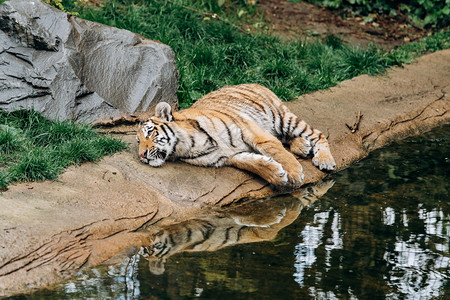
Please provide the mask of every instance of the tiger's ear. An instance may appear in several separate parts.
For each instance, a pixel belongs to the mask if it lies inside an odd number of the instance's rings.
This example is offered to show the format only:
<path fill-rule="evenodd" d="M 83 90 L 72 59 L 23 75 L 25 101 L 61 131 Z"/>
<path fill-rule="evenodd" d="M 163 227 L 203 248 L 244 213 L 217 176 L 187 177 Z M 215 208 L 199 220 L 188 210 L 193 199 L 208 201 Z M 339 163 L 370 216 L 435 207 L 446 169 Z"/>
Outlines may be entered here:
<path fill-rule="evenodd" d="M 157 117 L 164 121 L 168 121 L 169 122 L 173 120 L 172 111 L 172 109 L 170 105 L 166 102 L 161 102 L 156 105 L 155 113 L 156 117 Z"/>

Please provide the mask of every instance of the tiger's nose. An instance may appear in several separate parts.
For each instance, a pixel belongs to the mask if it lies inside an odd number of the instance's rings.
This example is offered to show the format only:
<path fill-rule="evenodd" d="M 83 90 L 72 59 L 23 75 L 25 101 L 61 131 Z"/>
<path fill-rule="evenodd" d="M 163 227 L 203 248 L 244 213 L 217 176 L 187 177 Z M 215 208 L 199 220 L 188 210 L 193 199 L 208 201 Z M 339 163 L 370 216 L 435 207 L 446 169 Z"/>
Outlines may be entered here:
<path fill-rule="evenodd" d="M 147 154 L 148 150 L 146 150 L 142 153 L 141 153 L 140 157 L 143 158 L 147 158 Z"/>

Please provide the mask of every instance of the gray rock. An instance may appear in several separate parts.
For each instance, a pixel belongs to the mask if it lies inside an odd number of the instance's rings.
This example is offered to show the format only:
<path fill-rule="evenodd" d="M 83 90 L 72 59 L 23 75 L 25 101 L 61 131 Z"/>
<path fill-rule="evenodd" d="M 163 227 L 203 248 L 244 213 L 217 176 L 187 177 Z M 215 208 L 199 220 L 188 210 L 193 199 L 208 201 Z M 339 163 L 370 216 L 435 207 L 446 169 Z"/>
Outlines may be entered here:
<path fill-rule="evenodd" d="M 131 32 L 80 19 L 67 14 L 38 0 L 11 0 L 0 5 L 0 109 L 9 111 L 32 108 L 53 119 L 69 119 L 87 122 L 150 110 L 162 99 L 176 106 L 177 100 L 176 96 L 178 75 L 172 49 L 168 46 L 156 41 L 147 40 Z"/>

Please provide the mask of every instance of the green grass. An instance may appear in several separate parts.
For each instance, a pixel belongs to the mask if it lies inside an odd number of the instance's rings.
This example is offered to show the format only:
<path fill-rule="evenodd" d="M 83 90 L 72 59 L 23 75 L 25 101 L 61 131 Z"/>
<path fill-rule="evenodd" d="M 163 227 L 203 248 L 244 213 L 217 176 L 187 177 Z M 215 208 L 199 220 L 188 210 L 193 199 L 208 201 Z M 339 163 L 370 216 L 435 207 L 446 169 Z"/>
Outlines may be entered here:
<path fill-rule="evenodd" d="M 240 1 L 237 5 L 219 8 L 216 1 L 175 0 L 171 1 L 154 0 L 150 1 L 112 0 L 105 2 L 102 8 L 93 8 L 74 6 L 72 0 L 67 0 L 64 4 L 71 11 L 77 11 L 82 18 L 125 29 L 138 33 L 147 38 L 158 40 L 172 47 L 176 55 L 176 60 L 180 75 L 178 95 L 180 107 L 186 108 L 203 95 L 226 85 L 245 83 L 258 83 L 268 87 L 284 100 L 294 99 L 302 94 L 331 87 L 344 80 L 363 74 L 375 75 L 382 73 L 389 67 L 403 64 L 428 51 L 434 51 L 448 47 L 450 36 L 448 31 L 429 38 L 430 42 L 424 42 L 419 46 L 409 46 L 388 52 L 372 47 L 364 49 L 345 44 L 338 38 L 331 36 L 323 40 L 303 38 L 293 42 L 283 42 L 276 38 L 263 34 L 246 34 L 225 23 L 181 6 L 188 6 L 197 10 L 217 13 L 225 20 L 238 26 L 238 12 L 244 10 L 248 11 L 255 10 L 254 6 L 245 5 L 245 1 Z"/>
<path fill-rule="evenodd" d="M 55 180 L 62 171 L 69 166 L 91 161 L 98 161 L 105 155 L 113 154 L 126 148 L 126 143 L 108 136 L 101 135 L 88 125 L 79 124 L 68 121 L 52 121 L 33 111 L 17 111 L 11 113 L 0 111 L 0 190 L 5 190 L 9 184 L 16 182 L 51 180 Z"/>

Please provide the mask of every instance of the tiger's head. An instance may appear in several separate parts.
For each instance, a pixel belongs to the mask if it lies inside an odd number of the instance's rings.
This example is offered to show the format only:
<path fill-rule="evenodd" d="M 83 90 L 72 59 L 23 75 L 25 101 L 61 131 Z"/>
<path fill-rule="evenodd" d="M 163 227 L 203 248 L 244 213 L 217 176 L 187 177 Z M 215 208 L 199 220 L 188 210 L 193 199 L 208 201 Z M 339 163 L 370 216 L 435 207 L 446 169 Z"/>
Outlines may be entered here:
<path fill-rule="evenodd" d="M 137 139 L 139 151 L 139 157 L 142 162 L 148 164 L 153 167 L 158 167 L 163 165 L 166 160 L 174 151 L 177 140 L 175 133 L 171 127 L 171 123 L 173 122 L 172 110 L 170 105 L 165 102 L 161 102 L 156 107 L 155 112 L 155 116 L 150 118 L 148 121 L 142 123 L 137 132 Z"/>

